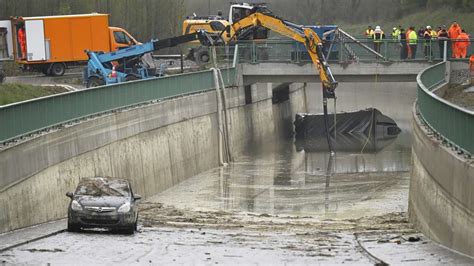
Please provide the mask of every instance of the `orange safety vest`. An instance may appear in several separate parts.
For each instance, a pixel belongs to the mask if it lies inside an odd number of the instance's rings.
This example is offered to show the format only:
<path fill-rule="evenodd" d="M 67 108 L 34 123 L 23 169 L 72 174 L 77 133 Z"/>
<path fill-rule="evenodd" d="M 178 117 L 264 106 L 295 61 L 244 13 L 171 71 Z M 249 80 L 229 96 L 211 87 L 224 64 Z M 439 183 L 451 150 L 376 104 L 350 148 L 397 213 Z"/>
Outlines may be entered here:
<path fill-rule="evenodd" d="M 18 30 L 18 39 L 21 46 L 26 45 L 26 41 L 25 30 L 22 28 Z"/>

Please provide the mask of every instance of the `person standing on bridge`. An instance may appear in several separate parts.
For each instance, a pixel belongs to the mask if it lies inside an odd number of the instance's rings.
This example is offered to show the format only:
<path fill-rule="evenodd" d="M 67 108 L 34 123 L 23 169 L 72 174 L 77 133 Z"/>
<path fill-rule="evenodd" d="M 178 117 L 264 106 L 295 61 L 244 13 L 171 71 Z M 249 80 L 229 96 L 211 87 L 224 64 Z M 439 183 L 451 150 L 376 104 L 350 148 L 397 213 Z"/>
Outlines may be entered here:
<path fill-rule="evenodd" d="M 382 39 L 386 36 L 384 36 L 384 32 L 382 31 L 380 26 L 376 26 L 376 28 L 374 31 L 373 37 L 374 41 L 374 50 L 378 53 L 380 53 L 380 48 L 382 43 Z"/>
<path fill-rule="evenodd" d="M 432 57 L 433 56 L 432 51 L 432 39 L 434 39 L 436 38 L 434 34 L 433 33 L 434 31 L 430 28 L 432 27 L 428 25 L 425 30 L 423 37 L 424 41 L 424 55 L 427 59 Z"/>
<path fill-rule="evenodd" d="M 392 33 L 391 33 L 393 41 L 394 40 L 398 40 L 401 33 L 400 29 L 395 27 L 394 26 Z"/>
<path fill-rule="evenodd" d="M 413 27 L 408 27 L 407 31 L 406 32 L 405 38 L 407 42 L 407 58 L 411 58 L 412 54 L 411 49 L 408 42 L 409 40 L 409 36 L 411 32 L 411 28 Z"/>
<path fill-rule="evenodd" d="M 373 28 L 369 25 L 365 32 L 365 34 L 366 38 L 371 40 L 372 38 L 373 40 L 373 36 L 374 32 Z"/>
<path fill-rule="evenodd" d="M 400 43 L 400 59 L 402 60 L 406 60 L 408 56 L 408 48 L 406 36 L 405 30 L 402 27 L 400 30 L 400 35 L 399 33 L 398 39 Z"/>
<path fill-rule="evenodd" d="M 449 36 L 445 26 L 444 24 L 438 32 L 438 41 L 440 58 L 443 59 L 445 46 L 447 46 L 447 44 L 449 40 Z"/>
<path fill-rule="evenodd" d="M 448 43 L 448 49 L 452 50 L 451 55 L 453 57 L 455 57 L 455 54 L 457 54 L 455 43 L 458 36 L 462 33 L 460 25 L 455 21 L 454 21 L 452 25 L 450 27 L 448 31 L 449 38 L 450 40 Z"/>
<path fill-rule="evenodd" d="M 408 36 L 408 41 L 411 53 L 411 59 L 415 59 L 416 58 L 416 54 L 418 41 L 418 37 L 417 32 L 416 32 L 414 27 L 410 27 L 410 32 Z"/>
<path fill-rule="evenodd" d="M 467 49 L 470 45 L 469 35 L 466 33 L 464 29 L 462 29 L 461 34 L 459 34 L 454 45 L 456 47 L 454 48 L 455 54 L 455 58 L 466 58 L 467 56 Z"/>

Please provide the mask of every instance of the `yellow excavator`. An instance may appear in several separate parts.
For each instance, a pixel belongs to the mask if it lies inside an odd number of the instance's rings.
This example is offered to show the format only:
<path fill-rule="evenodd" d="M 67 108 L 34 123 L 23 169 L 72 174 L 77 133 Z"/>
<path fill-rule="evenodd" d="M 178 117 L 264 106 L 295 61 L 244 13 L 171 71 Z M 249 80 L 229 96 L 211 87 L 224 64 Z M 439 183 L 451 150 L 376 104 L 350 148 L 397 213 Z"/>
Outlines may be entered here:
<path fill-rule="evenodd" d="M 333 76 L 323 53 L 323 45 L 322 41 L 315 31 L 310 28 L 295 24 L 272 15 L 265 14 L 258 12 L 254 12 L 248 16 L 234 23 L 226 28 L 227 33 L 233 32 L 235 34 L 229 39 L 232 40 L 241 32 L 253 27 L 263 27 L 290 38 L 305 45 L 305 46 L 318 73 L 319 73 L 323 89 L 323 95 L 325 99 L 335 97 L 335 90 L 338 84 Z"/>
<path fill-rule="evenodd" d="M 331 98 L 335 100 L 335 90 L 338 84 L 331 71 L 323 53 L 323 44 L 321 39 L 313 29 L 299 25 L 269 14 L 258 12 L 258 9 L 253 9 L 249 15 L 233 23 L 226 28 L 226 34 L 234 33 L 230 40 L 235 39 L 243 31 L 247 31 L 255 27 L 262 27 L 273 31 L 290 38 L 305 45 L 317 72 L 318 72 L 322 83 L 324 117 L 328 143 L 330 151 L 333 152 L 332 146 L 330 142 L 328 124 L 327 98 Z"/>

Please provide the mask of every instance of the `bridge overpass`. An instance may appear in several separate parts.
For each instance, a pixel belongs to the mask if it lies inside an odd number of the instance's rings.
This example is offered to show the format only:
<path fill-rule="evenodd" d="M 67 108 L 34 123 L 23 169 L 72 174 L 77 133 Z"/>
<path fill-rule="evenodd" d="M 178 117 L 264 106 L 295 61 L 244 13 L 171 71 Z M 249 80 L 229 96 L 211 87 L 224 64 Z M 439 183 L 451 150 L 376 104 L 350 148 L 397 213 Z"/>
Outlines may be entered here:
<path fill-rule="evenodd" d="M 296 112 L 319 112 L 320 92 L 312 65 L 306 64 L 299 65 L 286 62 L 269 62 L 257 64 L 243 60 L 242 64 L 224 71 L 223 78 L 226 89 L 216 90 L 212 70 L 144 81 L 140 81 L 80 91 L 7 106 L 0 108 L 1 133 L 0 138 L 3 143 L 0 153 L 0 231 L 4 232 L 65 217 L 67 202 L 64 192 L 72 190 L 81 176 L 106 175 L 128 177 L 139 194 L 149 198 L 194 176 L 219 166 L 218 147 L 222 147 L 219 137 L 225 129 L 219 121 L 218 113 L 222 113 L 227 129 L 228 146 L 233 158 L 239 158 L 249 146 L 266 143 L 269 138 L 275 139 L 286 138 Z M 409 170 L 409 162 L 401 151 L 411 148 L 406 141 L 411 139 L 412 106 L 415 100 L 416 73 L 427 66 L 427 62 L 358 62 L 331 66 L 340 82 L 337 111 L 351 111 L 373 106 L 395 119 L 404 131 L 396 149 L 382 154 L 356 155 L 350 154 L 344 155 L 344 169 L 356 173 L 364 173 L 364 169 L 379 169 L 390 172 Z M 273 101 L 274 87 L 271 83 L 292 83 L 288 88 L 288 100 L 278 104 Z M 394 167 L 390 160 L 397 157 L 404 158 L 396 162 L 402 167 Z M 314 155 L 315 161 L 327 163 L 320 155 Z M 450 262 L 470 262 L 465 257 Z M 224 104 L 219 100 L 225 95 Z M 42 208 L 37 208 L 40 201 Z"/>

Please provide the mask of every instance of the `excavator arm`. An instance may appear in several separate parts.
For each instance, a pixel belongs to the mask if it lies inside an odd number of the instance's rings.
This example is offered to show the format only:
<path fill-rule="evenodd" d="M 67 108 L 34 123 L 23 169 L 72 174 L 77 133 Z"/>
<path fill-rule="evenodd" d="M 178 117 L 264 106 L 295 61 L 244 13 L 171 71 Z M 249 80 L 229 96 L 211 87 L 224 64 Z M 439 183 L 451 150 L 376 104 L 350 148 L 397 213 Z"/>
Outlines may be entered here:
<path fill-rule="evenodd" d="M 323 53 L 323 44 L 317 33 L 310 28 L 306 28 L 274 16 L 261 13 L 257 11 L 231 25 L 235 34 L 231 38 L 236 38 L 241 31 L 254 27 L 260 26 L 266 28 L 304 44 L 318 73 L 319 73 L 322 84 L 324 99 L 331 98 L 335 98 L 335 90 L 338 84 L 334 78 Z"/>

